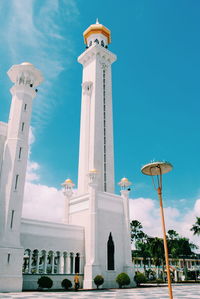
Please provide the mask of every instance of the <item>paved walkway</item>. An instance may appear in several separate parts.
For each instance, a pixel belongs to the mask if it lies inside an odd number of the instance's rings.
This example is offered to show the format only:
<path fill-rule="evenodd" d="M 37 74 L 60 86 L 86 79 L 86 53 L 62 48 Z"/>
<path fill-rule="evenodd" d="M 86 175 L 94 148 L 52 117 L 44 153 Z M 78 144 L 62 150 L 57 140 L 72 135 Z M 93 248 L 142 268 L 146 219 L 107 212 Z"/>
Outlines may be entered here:
<path fill-rule="evenodd" d="M 43 299 L 47 298 L 54 299 L 65 299 L 109 299 L 153 299 L 157 298 L 162 299 L 169 298 L 168 291 L 167 287 L 153 287 L 149 288 L 125 289 L 118 290 L 120 289 L 115 289 L 103 291 L 89 291 L 67 292 L 33 292 L 11 293 L 0 293 L 0 299 L 19 299 L 23 298 L 32 299 Z M 173 286 L 173 295 L 174 299 L 182 299 L 186 298 L 191 299 L 195 299 L 200 298 L 200 285 L 183 285 L 179 286 Z"/>

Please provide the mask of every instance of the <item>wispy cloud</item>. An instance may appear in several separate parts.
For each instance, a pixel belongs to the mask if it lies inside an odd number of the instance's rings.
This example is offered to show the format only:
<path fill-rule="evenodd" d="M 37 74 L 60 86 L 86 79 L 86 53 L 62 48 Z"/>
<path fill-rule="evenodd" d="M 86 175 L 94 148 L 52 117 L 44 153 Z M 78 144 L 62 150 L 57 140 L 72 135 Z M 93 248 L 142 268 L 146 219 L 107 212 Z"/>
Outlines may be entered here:
<path fill-rule="evenodd" d="M 33 120 L 34 127 L 41 129 L 48 122 L 56 102 L 55 96 L 52 92 L 52 87 L 54 83 L 54 79 L 57 78 L 62 71 L 67 68 L 70 60 L 65 57 L 73 52 L 73 42 L 70 36 L 70 29 L 73 22 L 77 22 L 79 13 L 75 0 L 57 0 L 49 1 L 45 0 L 41 1 L 33 0 L 10 0 L 9 3 L 6 1 L 0 1 L 1 36 L 1 42 L 7 50 L 6 57 L 10 64 L 17 64 L 28 60 L 41 70 L 45 79 L 44 83 L 39 88 L 38 100 L 34 101 Z"/>
<path fill-rule="evenodd" d="M 63 217 L 64 217 L 63 213 L 64 209 L 64 196 L 61 190 L 55 188 L 40 184 L 40 171 L 41 165 L 34 161 L 30 161 L 31 152 L 31 148 L 35 141 L 34 131 L 31 126 L 29 133 L 29 155 L 26 174 L 26 178 L 24 196 L 22 215 L 24 217 L 33 219 L 50 221 L 55 222 L 62 222 Z"/>

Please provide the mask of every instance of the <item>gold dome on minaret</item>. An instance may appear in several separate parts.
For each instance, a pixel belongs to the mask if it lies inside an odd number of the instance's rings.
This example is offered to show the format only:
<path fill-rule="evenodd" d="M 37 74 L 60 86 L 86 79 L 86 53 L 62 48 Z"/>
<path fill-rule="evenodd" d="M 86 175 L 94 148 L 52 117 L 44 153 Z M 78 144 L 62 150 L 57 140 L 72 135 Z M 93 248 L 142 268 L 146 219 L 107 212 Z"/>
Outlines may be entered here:
<path fill-rule="evenodd" d="M 84 41 L 86 45 L 87 43 L 87 39 L 90 35 L 95 34 L 102 34 L 106 36 L 108 41 L 108 44 L 112 43 L 111 42 L 111 34 L 110 30 L 103 25 L 101 23 L 100 25 L 97 18 L 96 24 L 93 24 L 88 27 L 84 32 L 83 34 L 84 38 Z"/>

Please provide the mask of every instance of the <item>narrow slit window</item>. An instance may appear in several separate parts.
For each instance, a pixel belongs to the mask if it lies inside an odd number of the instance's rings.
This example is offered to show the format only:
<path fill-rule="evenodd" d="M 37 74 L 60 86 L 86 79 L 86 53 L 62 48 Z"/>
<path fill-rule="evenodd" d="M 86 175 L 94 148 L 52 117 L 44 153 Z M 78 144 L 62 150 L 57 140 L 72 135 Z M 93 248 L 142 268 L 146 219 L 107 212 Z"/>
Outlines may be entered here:
<path fill-rule="evenodd" d="M 24 104 L 24 111 L 28 110 L 27 109 L 27 104 Z"/>
<path fill-rule="evenodd" d="M 8 265 L 10 262 L 10 258 L 11 254 L 9 252 L 8 254 L 7 261 Z"/>
<path fill-rule="evenodd" d="M 21 129 L 22 133 L 24 130 L 24 128 L 25 124 L 26 123 L 22 122 Z"/>
<path fill-rule="evenodd" d="M 18 157 L 20 161 L 22 154 L 22 147 L 20 147 L 19 150 L 19 156 Z"/>
<path fill-rule="evenodd" d="M 13 226 L 14 214 L 14 210 L 12 210 L 11 217 L 10 227 L 12 230 Z"/>
<path fill-rule="evenodd" d="M 14 188 L 16 192 L 18 185 L 19 177 L 18 173 L 15 178 L 15 188 Z"/>

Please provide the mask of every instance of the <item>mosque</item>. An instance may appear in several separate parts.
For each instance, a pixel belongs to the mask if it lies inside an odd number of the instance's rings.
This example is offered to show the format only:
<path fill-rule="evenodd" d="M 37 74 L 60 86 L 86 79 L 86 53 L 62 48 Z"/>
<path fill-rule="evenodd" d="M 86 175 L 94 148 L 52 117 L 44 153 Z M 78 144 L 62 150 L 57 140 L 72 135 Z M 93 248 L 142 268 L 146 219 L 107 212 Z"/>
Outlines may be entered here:
<path fill-rule="evenodd" d="M 79 273 L 81 286 L 87 290 L 95 287 L 93 280 L 97 274 L 104 276 L 104 287 L 116 287 L 115 277 L 121 272 L 125 272 L 131 277 L 131 285 L 134 286 L 131 254 L 129 210 L 129 181 L 125 178 L 119 183 L 121 187 L 121 196 L 114 194 L 114 166 L 113 143 L 112 96 L 111 64 L 116 61 L 116 55 L 107 49 L 111 41 L 111 31 L 98 22 L 88 27 L 83 34 L 86 47 L 85 51 L 78 57 L 78 61 L 83 67 L 79 158 L 78 181 L 78 190 L 76 195 L 73 191 L 73 182 L 68 178 L 63 184 L 65 199 L 64 223 L 55 223 L 21 218 L 22 211 L 28 154 L 28 139 L 32 109 L 32 102 L 37 93 L 37 88 L 43 80 L 41 72 L 30 63 L 26 62 L 11 67 L 7 74 L 14 85 L 11 89 L 12 99 L 8 123 L 0 122 L 0 292 L 16 291 L 37 289 L 37 279 L 43 275 L 48 275 L 53 281 L 53 288 L 61 288 L 61 282 L 65 277 L 73 281 L 74 273 Z"/>

